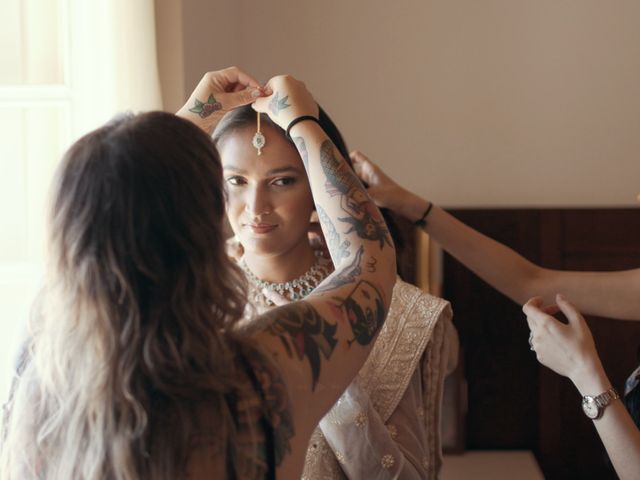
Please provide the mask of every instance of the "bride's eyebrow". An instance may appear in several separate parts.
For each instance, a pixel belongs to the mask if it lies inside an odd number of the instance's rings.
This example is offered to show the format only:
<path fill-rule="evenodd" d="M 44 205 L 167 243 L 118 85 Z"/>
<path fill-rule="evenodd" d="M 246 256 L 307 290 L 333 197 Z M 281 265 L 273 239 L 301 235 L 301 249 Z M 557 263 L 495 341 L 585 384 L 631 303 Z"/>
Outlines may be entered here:
<path fill-rule="evenodd" d="M 233 166 L 225 166 L 224 165 L 223 170 L 227 170 L 240 174 L 245 174 L 247 173 L 246 170 Z"/>
<path fill-rule="evenodd" d="M 266 172 L 267 176 L 278 175 L 278 174 L 287 173 L 295 173 L 299 174 L 302 173 L 301 169 L 291 166 L 287 166 L 285 167 L 281 167 L 272 169 Z"/>

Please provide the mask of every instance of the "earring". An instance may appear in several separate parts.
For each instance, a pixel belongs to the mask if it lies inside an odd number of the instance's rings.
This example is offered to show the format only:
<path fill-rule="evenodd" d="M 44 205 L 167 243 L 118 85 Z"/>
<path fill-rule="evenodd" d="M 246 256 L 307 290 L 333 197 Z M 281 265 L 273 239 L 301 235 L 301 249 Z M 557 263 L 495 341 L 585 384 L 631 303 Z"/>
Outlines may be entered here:
<path fill-rule="evenodd" d="M 253 137 L 252 141 L 252 145 L 257 149 L 257 154 L 260 155 L 262 154 L 262 148 L 266 145 L 266 140 L 264 136 L 261 132 L 261 116 L 260 112 L 257 112 L 257 130 Z"/>

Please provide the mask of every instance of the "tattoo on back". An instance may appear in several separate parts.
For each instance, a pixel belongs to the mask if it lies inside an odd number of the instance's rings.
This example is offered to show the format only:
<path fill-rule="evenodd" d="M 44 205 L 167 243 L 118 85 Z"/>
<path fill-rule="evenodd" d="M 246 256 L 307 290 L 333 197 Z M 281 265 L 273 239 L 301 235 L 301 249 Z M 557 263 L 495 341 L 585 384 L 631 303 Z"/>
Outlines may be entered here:
<path fill-rule="evenodd" d="M 205 118 L 217 111 L 222 110 L 222 104 L 216 100 L 212 94 L 211 94 L 206 102 L 203 102 L 195 98 L 195 105 L 188 111 L 198 114 L 201 118 Z"/>
<path fill-rule="evenodd" d="M 270 429 L 273 434 L 276 466 L 281 464 L 287 454 L 291 452 L 290 440 L 295 435 L 292 408 L 286 385 L 279 371 L 271 362 L 256 351 L 243 348 L 243 356 L 246 361 L 245 366 L 250 369 L 247 380 L 252 385 L 252 389 L 241 389 L 227 395 L 236 423 L 236 452 L 247 464 L 251 463 L 261 475 L 268 471 L 267 442 L 266 436 Z M 258 422 L 262 423 L 267 422 L 270 428 L 256 429 Z M 244 478 L 248 472 L 241 471 L 240 477 Z M 235 468 L 242 468 L 242 462 Z"/>
<path fill-rule="evenodd" d="M 266 314 L 274 319 L 266 330 L 270 333 L 279 337 L 289 357 L 295 357 L 302 361 L 306 356 L 310 364 L 312 377 L 312 390 L 315 390 L 320 374 L 321 362 L 321 354 L 326 359 L 330 358 L 337 344 L 336 334 L 337 326 L 328 322 L 309 304 L 303 301 L 272 310 Z"/>
<path fill-rule="evenodd" d="M 391 246 L 388 229 L 380 213 L 368 196 L 355 174 L 346 163 L 335 156 L 333 144 L 327 139 L 321 146 L 321 164 L 327 180 L 326 187 L 328 193 L 332 196 L 340 195 L 341 207 L 348 215 L 337 219 L 351 227 L 344 233 L 348 234 L 354 232 L 361 238 L 378 242 L 381 249 L 386 245 Z"/>
<path fill-rule="evenodd" d="M 275 92 L 269 104 L 269 108 L 274 115 L 278 115 L 279 112 L 284 109 L 290 107 L 290 104 L 287 104 L 288 96 L 281 98 L 279 96 L 279 92 Z"/>

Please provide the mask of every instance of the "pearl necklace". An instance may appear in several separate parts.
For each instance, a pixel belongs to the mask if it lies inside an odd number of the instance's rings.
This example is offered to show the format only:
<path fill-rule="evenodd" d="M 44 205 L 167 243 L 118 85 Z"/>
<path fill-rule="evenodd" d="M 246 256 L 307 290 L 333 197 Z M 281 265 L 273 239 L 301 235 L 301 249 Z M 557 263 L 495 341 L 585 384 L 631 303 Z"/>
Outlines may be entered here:
<path fill-rule="evenodd" d="M 255 305 L 274 306 L 274 303 L 264 295 L 263 290 L 265 289 L 273 291 L 286 298 L 292 301 L 301 300 L 311 293 L 332 271 L 332 262 L 317 255 L 316 261 L 309 270 L 299 277 L 289 281 L 280 283 L 274 282 L 269 282 L 258 278 L 250 269 L 243 257 L 240 261 L 240 265 L 249 280 L 250 288 L 250 300 Z"/>

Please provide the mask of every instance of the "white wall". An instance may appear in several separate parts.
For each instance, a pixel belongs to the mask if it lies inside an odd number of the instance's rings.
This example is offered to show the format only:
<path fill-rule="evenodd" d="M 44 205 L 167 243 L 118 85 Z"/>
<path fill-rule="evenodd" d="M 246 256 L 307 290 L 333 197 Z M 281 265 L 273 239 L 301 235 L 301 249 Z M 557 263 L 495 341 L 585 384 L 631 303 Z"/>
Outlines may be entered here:
<path fill-rule="evenodd" d="M 640 185 L 640 4 L 634 0 L 406 0 L 393 3 L 380 0 L 327 0 L 320 2 L 281 0 L 258 2 L 251 0 L 183 0 L 185 97 L 204 71 L 236 63 L 263 80 L 284 71 L 304 79 L 316 97 L 338 123 L 351 147 L 365 151 L 407 186 L 445 206 L 589 206 L 635 205 Z"/>

